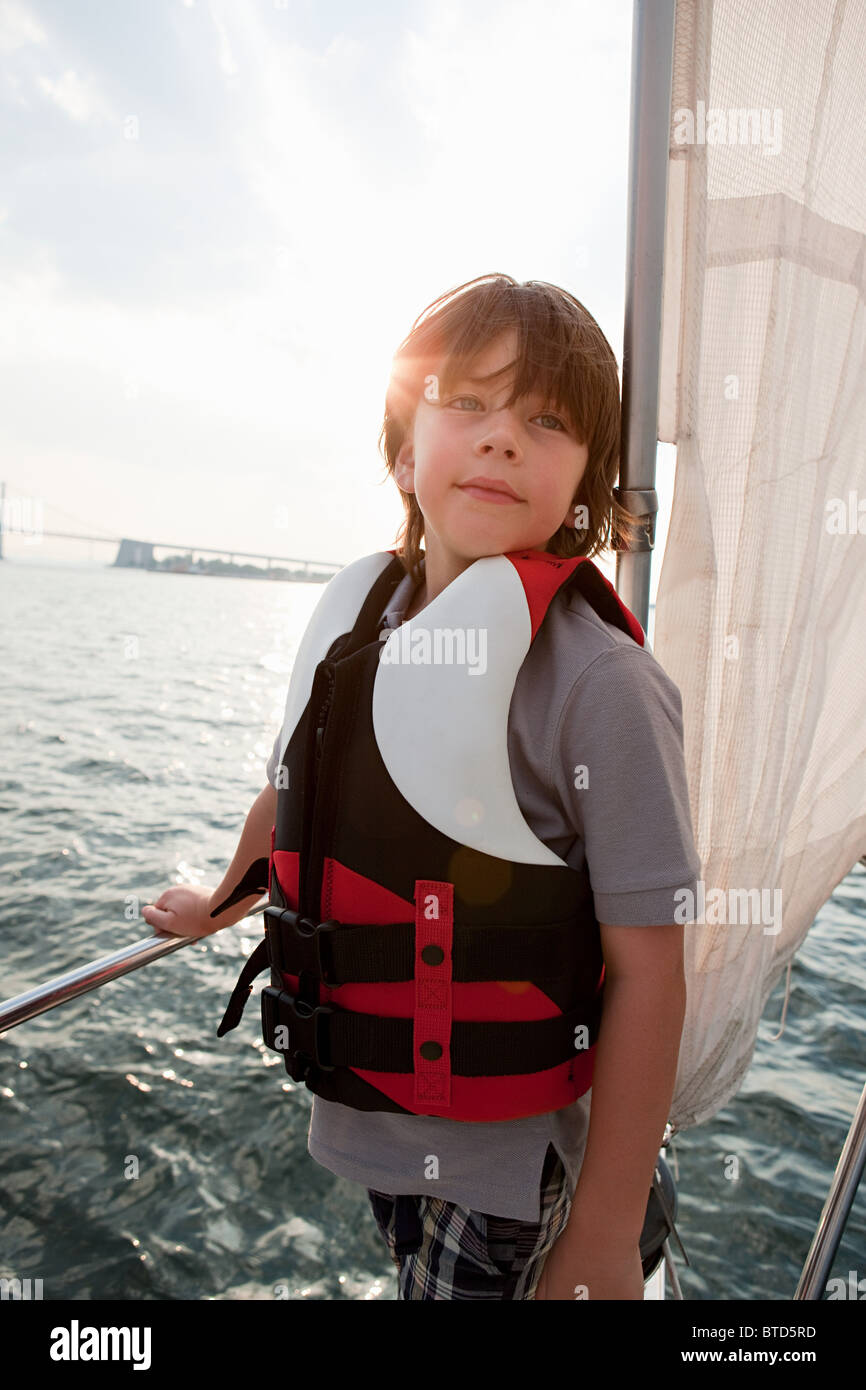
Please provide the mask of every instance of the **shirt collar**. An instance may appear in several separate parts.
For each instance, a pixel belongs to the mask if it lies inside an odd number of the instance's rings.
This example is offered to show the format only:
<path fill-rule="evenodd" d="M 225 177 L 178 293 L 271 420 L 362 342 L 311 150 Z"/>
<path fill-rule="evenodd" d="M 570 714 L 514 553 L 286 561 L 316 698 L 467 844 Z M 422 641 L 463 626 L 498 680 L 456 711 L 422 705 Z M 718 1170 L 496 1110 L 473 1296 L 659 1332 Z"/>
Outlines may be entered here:
<path fill-rule="evenodd" d="M 422 556 L 421 563 L 421 579 L 417 586 L 410 574 L 406 573 L 398 585 L 384 611 L 379 627 L 392 629 L 399 627 L 405 619 L 405 614 L 409 607 L 416 591 L 424 581 L 424 561 Z"/>

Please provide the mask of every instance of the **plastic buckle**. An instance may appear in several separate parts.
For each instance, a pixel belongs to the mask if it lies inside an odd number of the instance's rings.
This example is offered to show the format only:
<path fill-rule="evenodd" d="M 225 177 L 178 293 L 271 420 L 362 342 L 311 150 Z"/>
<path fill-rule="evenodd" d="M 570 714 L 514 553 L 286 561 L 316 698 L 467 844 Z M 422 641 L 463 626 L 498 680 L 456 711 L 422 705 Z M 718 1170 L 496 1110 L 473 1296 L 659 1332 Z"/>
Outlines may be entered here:
<path fill-rule="evenodd" d="M 322 1061 L 322 1053 L 329 1055 L 324 1019 L 337 1011 L 325 1005 L 311 1007 L 283 990 L 267 987 L 261 991 L 262 1024 L 264 1041 L 268 1047 L 285 1055 L 288 1069 L 288 1058 L 300 1055 L 309 1063 L 304 1072 L 313 1064 L 323 1071 L 335 1071 L 335 1066 Z M 276 1047 L 272 1040 L 279 1025 L 288 1029 L 288 1047 Z"/>
<path fill-rule="evenodd" d="M 271 964 L 282 972 L 299 976 L 303 972 L 309 972 L 329 987 L 336 987 L 340 982 L 335 978 L 330 952 L 324 960 L 322 948 L 324 939 L 342 925 L 333 919 L 317 924 L 293 910 L 268 907 L 264 910 L 265 930 L 268 939 Z"/>

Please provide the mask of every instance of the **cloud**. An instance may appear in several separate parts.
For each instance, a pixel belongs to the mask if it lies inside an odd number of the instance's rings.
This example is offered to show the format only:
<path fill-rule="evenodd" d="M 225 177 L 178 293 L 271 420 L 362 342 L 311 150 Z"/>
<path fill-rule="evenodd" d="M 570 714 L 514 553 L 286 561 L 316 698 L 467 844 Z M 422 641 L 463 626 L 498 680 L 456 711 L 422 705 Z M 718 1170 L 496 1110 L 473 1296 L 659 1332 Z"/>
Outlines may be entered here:
<path fill-rule="evenodd" d="M 226 76 L 233 77 L 237 75 L 238 69 L 232 49 L 227 28 L 212 8 L 210 13 L 219 38 L 219 67 Z"/>
<path fill-rule="evenodd" d="M 453 0 L 379 0 L 373 11 L 218 0 L 195 6 L 166 0 L 113 27 L 57 8 L 48 40 L 22 4 L 0 0 L 0 45 L 40 44 L 13 59 L 26 92 L 40 97 L 20 124 L 21 140 L 7 158 L 0 361 L 14 402 L 4 422 L 10 446 L 60 504 L 83 485 L 101 525 L 123 529 L 128 514 L 155 534 L 174 486 L 186 489 L 171 505 L 181 531 L 197 542 L 267 548 L 274 506 L 291 504 L 279 550 L 340 560 L 390 541 L 403 512 L 393 485 L 383 486 L 376 444 L 390 357 L 422 308 L 450 286 L 494 270 L 561 283 L 584 300 L 614 341 L 619 330 L 627 150 L 629 8 L 625 0 L 607 8 L 575 0 L 455 4 Z M 140 138 L 122 139 L 120 122 L 127 112 L 142 112 Z M 104 96 L 123 105 L 109 128 Z"/>
<path fill-rule="evenodd" d="M 65 72 L 56 82 L 42 75 L 37 78 L 37 85 L 66 115 L 79 122 L 87 122 L 96 116 L 111 120 L 111 114 L 108 108 L 98 95 L 93 83 L 82 80 L 75 71 L 70 69 Z"/>
<path fill-rule="evenodd" d="M 46 32 L 36 18 L 19 0 L 0 0 L 0 55 L 5 55 L 29 44 L 46 42 Z"/>

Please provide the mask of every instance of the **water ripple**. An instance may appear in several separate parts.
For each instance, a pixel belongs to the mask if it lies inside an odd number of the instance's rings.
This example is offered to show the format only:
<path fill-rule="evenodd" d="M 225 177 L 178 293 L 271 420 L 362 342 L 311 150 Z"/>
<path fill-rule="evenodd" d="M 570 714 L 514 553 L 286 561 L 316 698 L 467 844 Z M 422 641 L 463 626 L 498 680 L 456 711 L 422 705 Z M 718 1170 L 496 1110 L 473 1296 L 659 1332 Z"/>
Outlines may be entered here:
<path fill-rule="evenodd" d="M 314 1163 L 305 1150 L 311 1099 L 257 1036 L 254 1018 L 222 1041 L 215 1032 L 242 961 L 259 936 L 246 928 L 197 943 L 0 1037 L 0 1202 L 4 1221 L 3 1272 L 43 1278 L 46 1299 L 394 1299 L 396 1279 L 362 1190 Z M 3 824 L 0 905 L 7 996 L 151 933 L 139 909 L 173 881 L 220 881 L 248 810 L 265 781 L 265 763 L 281 719 L 288 672 L 320 587 L 4 564 L 7 617 L 0 722 L 6 741 L 0 797 Z M 866 877 L 859 865 L 825 905 L 794 965 L 785 1036 L 774 1044 L 785 978 L 769 999 L 751 1070 L 736 1098 L 709 1122 L 675 1137 L 680 1232 L 693 1266 L 676 1265 L 687 1299 L 791 1298 L 863 1082 Z M 866 1271 L 866 1194 L 860 1192 L 834 1272 Z"/>

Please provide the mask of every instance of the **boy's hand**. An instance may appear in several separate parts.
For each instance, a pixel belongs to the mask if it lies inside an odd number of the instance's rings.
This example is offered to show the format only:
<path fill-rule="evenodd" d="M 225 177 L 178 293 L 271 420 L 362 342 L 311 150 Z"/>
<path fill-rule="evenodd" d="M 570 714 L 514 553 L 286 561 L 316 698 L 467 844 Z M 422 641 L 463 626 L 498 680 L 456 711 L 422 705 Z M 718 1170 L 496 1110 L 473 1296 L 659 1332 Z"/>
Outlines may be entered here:
<path fill-rule="evenodd" d="M 167 888 L 153 904 L 145 905 L 142 910 L 143 919 L 160 934 L 196 937 L 214 933 L 223 926 L 222 918 L 210 918 L 209 913 L 213 890 L 199 885 L 180 885 Z"/>
<path fill-rule="evenodd" d="M 534 1297 L 535 1301 L 574 1300 L 579 1296 L 590 1301 L 609 1300 L 643 1300 L 644 1284 L 641 1259 L 638 1246 L 611 1244 L 603 1248 L 582 1242 L 565 1230 L 554 1244 L 544 1262 Z M 575 1286 L 582 1286 L 576 1295 Z"/>

